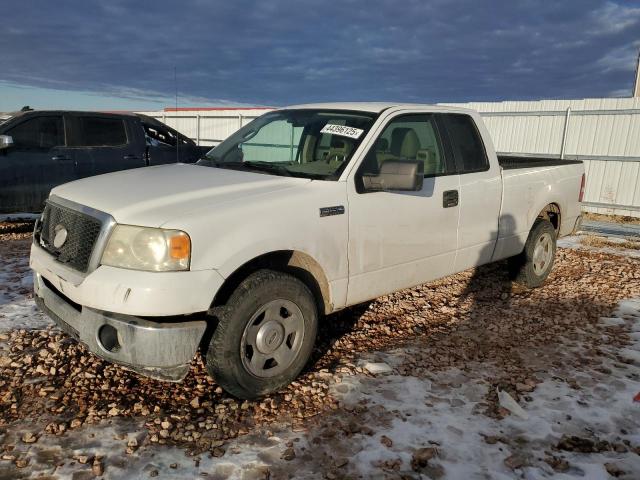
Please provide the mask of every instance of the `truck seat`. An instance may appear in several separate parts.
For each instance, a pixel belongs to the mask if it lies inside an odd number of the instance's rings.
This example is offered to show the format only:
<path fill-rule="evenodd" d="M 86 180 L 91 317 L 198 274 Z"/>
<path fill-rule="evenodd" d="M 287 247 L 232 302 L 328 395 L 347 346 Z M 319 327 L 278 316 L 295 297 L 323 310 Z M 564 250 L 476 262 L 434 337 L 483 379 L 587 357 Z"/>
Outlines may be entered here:
<path fill-rule="evenodd" d="M 424 171 L 426 175 L 432 174 L 443 173 L 443 167 L 441 159 L 434 147 L 427 147 L 422 149 L 417 152 L 417 159 L 424 162 Z"/>

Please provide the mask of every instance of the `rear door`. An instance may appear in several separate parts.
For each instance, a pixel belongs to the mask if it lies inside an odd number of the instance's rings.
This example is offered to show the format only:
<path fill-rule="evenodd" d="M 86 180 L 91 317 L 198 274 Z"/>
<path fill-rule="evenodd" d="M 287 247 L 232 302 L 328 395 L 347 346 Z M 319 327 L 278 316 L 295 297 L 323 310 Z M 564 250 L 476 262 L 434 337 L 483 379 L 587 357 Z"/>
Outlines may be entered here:
<path fill-rule="evenodd" d="M 494 151 L 488 152 L 479 130 L 478 125 L 469 114 L 440 114 L 439 118 L 446 133 L 446 139 L 453 154 L 460 177 L 460 218 L 458 232 L 458 253 L 456 259 L 455 272 L 490 262 L 492 257 L 499 230 L 498 221 L 500 213 L 502 190 L 500 168 L 497 162 L 489 163 L 489 155 L 496 159 Z M 509 228 L 509 217 L 500 220 L 505 228 Z M 485 129 L 484 134 L 488 135 Z"/>
<path fill-rule="evenodd" d="M 15 145 L 0 151 L 0 210 L 5 213 L 28 212 L 38 212 L 42 210 L 45 201 L 53 187 L 77 179 L 72 153 L 66 145 L 64 122 L 62 114 L 31 114 L 17 120 L 15 125 L 10 126 L 2 133 L 12 136 Z"/>
<path fill-rule="evenodd" d="M 354 182 L 348 182 L 349 246 L 349 267 L 348 304 L 355 304 L 383 294 L 429 281 L 452 273 L 455 264 L 459 210 L 457 200 L 459 181 L 452 159 L 445 149 L 436 115 L 417 112 L 397 115 L 388 120 L 356 171 Z M 377 173 L 381 164 L 388 160 L 416 160 L 424 162 L 424 182 L 421 191 L 390 191 L 364 192 L 361 183 L 362 173 Z"/>
<path fill-rule="evenodd" d="M 76 165 L 79 178 L 117 171 L 145 166 L 144 149 L 144 143 L 137 141 L 135 133 L 124 117 L 116 115 L 84 114 L 71 113 L 66 116 L 68 122 L 71 128 L 70 144 L 73 148 Z"/>

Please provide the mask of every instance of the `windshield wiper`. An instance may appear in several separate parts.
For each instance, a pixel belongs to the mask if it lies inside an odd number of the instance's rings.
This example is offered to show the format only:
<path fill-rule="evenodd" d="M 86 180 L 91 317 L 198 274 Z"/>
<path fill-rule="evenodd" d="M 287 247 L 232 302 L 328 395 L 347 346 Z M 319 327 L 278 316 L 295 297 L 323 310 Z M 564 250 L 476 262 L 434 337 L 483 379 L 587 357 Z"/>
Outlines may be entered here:
<path fill-rule="evenodd" d="M 270 172 L 276 172 L 285 176 L 292 176 L 292 174 L 287 168 L 282 165 L 274 163 L 266 162 L 261 162 L 247 161 L 242 163 L 250 168 Z"/>
<path fill-rule="evenodd" d="M 316 179 L 322 180 L 327 179 L 327 175 L 307 172 L 299 172 L 295 170 L 289 170 L 283 165 L 271 162 L 251 161 L 245 161 L 225 162 L 210 157 L 206 157 L 197 162 L 201 164 L 205 163 L 214 167 L 221 168 L 238 169 L 255 170 L 275 173 L 279 175 L 299 178 Z"/>
<path fill-rule="evenodd" d="M 207 157 L 201 160 L 202 162 L 218 168 L 253 170 L 268 172 L 272 172 L 284 176 L 292 176 L 291 172 L 284 166 L 268 162 L 236 161 L 228 162 L 230 161 L 222 161 L 212 158 Z"/>

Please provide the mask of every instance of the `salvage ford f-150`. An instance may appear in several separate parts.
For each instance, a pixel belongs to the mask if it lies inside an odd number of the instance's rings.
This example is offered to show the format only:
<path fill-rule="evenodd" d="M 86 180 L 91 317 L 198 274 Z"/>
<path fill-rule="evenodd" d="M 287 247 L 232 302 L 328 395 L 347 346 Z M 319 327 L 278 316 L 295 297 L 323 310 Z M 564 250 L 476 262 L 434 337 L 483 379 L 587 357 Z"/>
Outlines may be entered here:
<path fill-rule="evenodd" d="M 202 351 L 208 371 L 222 387 L 238 397 L 251 398 L 274 391 L 291 382 L 304 367 L 312 353 L 319 317 L 391 292 L 440 278 L 469 268 L 507 258 L 514 279 L 532 288 L 543 284 L 553 265 L 557 237 L 571 233 L 579 222 L 584 176 L 582 162 L 497 156 L 481 117 L 473 111 L 443 106 L 345 103 L 296 106 L 270 112 L 240 129 L 194 165 L 178 164 L 119 172 L 76 181 L 53 189 L 34 233 L 31 257 L 37 304 L 65 331 L 103 358 L 155 378 L 177 381 L 183 379 L 198 348 Z"/>

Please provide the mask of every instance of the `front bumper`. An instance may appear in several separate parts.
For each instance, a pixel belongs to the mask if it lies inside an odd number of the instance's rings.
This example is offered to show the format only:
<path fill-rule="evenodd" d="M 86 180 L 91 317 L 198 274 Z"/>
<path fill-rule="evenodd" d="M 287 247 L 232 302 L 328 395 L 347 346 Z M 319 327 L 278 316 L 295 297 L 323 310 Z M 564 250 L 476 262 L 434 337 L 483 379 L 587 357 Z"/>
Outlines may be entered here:
<path fill-rule="evenodd" d="M 56 289 L 73 302 L 99 311 L 116 312 L 126 315 L 149 317 L 157 317 L 189 314 L 207 311 L 216 293 L 224 282 L 224 278 L 215 270 L 204 270 L 172 272 L 151 272 L 130 270 L 102 265 L 88 274 L 82 274 L 55 260 L 51 255 L 35 243 L 31 245 L 30 268 L 48 280 Z"/>
<path fill-rule="evenodd" d="M 161 380 L 176 381 L 182 380 L 188 372 L 190 363 L 194 356 L 206 327 L 206 321 L 192 321 L 176 323 L 155 322 L 133 316 L 111 313 L 76 304 L 58 291 L 38 273 L 34 271 L 34 289 L 36 303 L 61 329 L 85 345 L 91 352 L 111 362 L 119 364 L 147 376 Z"/>

